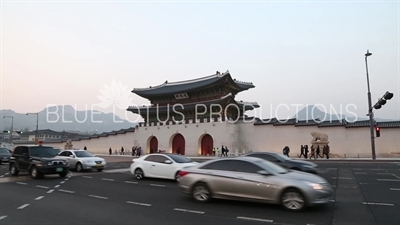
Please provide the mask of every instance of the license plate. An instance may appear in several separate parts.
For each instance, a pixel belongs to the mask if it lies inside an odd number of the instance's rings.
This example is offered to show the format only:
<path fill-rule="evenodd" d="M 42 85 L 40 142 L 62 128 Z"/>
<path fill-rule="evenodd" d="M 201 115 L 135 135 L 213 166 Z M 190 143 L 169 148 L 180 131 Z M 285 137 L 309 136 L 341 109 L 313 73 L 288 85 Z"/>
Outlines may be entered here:
<path fill-rule="evenodd" d="M 102 164 L 98 164 L 95 166 L 99 167 L 104 166 Z"/>
<path fill-rule="evenodd" d="M 56 172 L 62 172 L 63 170 L 63 168 L 56 168 Z"/>

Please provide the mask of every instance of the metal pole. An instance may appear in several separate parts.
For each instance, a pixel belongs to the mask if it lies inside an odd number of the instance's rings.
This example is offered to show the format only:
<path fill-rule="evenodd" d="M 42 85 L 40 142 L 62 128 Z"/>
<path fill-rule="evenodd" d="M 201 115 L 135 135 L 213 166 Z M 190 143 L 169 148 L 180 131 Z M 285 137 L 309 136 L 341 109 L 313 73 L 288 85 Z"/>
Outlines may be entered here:
<path fill-rule="evenodd" d="M 39 113 L 36 113 L 37 117 L 36 130 L 36 135 L 35 133 L 37 139 L 38 133 L 38 119 Z"/>
<path fill-rule="evenodd" d="M 372 158 L 374 161 L 376 158 L 375 146 L 374 127 L 374 121 L 373 116 L 374 118 L 373 112 L 371 96 L 369 78 L 368 65 L 367 61 L 367 57 L 371 55 L 372 55 L 368 50 L 367 53 L 365 55 L 365 60 L 366 70 L 367 80 L 368 94 L 367 92 L 368 100 L 368 105 L 369 109 L 368 112 L 369 116 L 370 128 L 371 144 Z"/>
<path fill-rule="evenodd" d="M 11 116 L 12 121 L 11 125 L 10 138 L 10 144 L 12 144 L 13 134 L 13 117 Z"/>

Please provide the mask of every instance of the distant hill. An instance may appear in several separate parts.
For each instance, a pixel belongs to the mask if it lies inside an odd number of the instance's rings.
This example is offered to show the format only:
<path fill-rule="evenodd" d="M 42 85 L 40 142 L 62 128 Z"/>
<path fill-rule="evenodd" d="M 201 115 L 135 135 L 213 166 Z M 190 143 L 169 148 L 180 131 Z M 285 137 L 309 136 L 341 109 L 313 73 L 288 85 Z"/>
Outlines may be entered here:
<path fill-rule="evenodd" d="M 348 116 L 343 114 L 331 114 L 321 111 L 318 107 L 313 105 L 308 105 L 310 106 L 305 107 L 296 113 L 293 117 L 293 118 L 297 118 L 299 120 L 314 120 L 318 119 L 321 121 L 340 120 L 345 119 L 348 121 L 352 122 L 357 121 L 368 120 L 368 118 L 366 117 L 359 117 L 357 118 L 352 116 Z M 392 121 L 394 120 L 386 119 L 374 118 L 377 122 Z"/>
<path fill-rule="evenodd" d="M 92 111 L 92 110 L 81 111 L 75 110 L 72 106 L 67 105 L 63 106 L 55 106 L 46 108 L 39 112 L 39 129 L 49 129 L 57 131 L 69 130 L 74 131 L 88 132 L 92 133 L 97 131 L 97 133 L 108 132 L 114 130 L 125 129 L 136 126 L 136 123 L 132 123 L 126 120 L 122 119 L 118 116 L 112 113 L 104 113 L 96 110 Z M 27 115 L 24 113 L 18 113 L 12 110 L 0 110 L 0 130 L 10 129 L 11 119 L 2 119 L 3 116 L 14 116 L 14 130 L 32 130 L 36 129 L 36 115 Z M 47 113 L 49 112 L 55 112 L 53 113 Z"/>

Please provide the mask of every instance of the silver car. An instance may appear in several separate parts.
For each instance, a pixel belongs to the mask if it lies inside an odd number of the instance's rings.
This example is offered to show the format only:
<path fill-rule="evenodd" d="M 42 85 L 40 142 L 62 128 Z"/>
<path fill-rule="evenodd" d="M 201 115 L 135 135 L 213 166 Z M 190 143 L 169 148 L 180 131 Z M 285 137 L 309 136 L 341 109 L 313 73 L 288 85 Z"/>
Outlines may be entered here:
<path fill-rule="evenodd" d="M 197 201 L 202 202 L 207 202 L 212 198 L 252 201 L 283 205 L 287 209 L 291 211 L 299 211 L 308 206 L 329 203 L 333 196 L 333 189 L 327 181 L 318 175 L 297 171 L 289 170 L 268 161 L 253 157 L 236 157 L 211 160 L 180 171 L 178 181 L 180 186 L 184 193 L 189 194 Z"/>
<path fill-rule="evenodd" d="M 66 150 L 59 153 L 59 157 L 69 160 L 68 161 L 71 169 L 75 169 L 78 173 L 79 172 L 86 170 L 90 170 L 94 169 L 98 171 L 102 171 L 106 165 L 106 161 L 103 158 L 97 157 L 89 152 L 85 150 Z"/>

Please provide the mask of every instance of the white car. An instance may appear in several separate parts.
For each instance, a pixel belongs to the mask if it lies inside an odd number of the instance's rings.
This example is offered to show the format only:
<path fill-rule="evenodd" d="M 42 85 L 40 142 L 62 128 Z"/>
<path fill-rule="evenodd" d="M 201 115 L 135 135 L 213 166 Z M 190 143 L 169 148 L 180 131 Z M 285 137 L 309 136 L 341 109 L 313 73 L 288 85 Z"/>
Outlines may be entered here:
<path fill-rule="evenodd" d="M 179 176 L 179 171 L 184 168 L 193 166 L 199 164 L 190 159 L 181 155 L 164 153 L 158 153 L 154 154 L 150 154 L 133 160 L 130 168 L 131 172 L 138 181 L 146 177 L 149 178 L 156 178 L 171 179 L 176 180 Z"/>
<path fill-rule="evenodd" d="M 71 169 L 75 169 L 78 173 L 79 172 L 86 170 L 90 170 L 94 169 L 98 171 L 102 171 L 106 165 L 106 163 L 105 159 L 98 157 L 85 150 L 65 150 L 60 153 L 59 153 L 58 157 L 60 157 L 66 159 L 69 163 Z"/>

